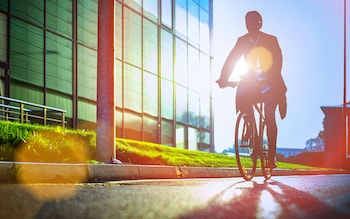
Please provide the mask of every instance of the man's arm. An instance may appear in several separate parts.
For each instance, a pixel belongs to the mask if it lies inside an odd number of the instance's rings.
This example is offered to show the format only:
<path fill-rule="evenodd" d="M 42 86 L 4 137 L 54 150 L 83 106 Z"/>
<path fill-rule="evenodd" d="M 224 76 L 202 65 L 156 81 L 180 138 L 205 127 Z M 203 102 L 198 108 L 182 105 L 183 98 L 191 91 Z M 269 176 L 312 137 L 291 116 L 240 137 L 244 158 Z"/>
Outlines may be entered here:
<path fill-rule="evenodd" d="M 220 87 L 224 87 L 227 85 L 225 85 L 229 78 L 236 64 L 242 55 L 241 48 L 241 44 L 239 38 L 231 51 L 226 59 L 222 68 L 220 78 L 216 81 L 219 85 Z"/>

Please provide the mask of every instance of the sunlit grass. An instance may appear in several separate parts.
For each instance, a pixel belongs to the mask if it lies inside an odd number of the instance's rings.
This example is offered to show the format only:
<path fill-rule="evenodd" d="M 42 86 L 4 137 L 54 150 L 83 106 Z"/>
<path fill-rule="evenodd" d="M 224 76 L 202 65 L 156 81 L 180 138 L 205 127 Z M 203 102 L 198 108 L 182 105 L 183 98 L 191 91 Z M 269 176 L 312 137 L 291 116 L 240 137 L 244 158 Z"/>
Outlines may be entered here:
<path fill-rule="evenodd" d="M 92 131 L 66 129 L 59 127 L 46 127 L 39 125 L 34 125 L 0 121 L 0 160 L 17 161 L 46 162 L 77 163 L 82 163 L 86 162 L 93 163 L 98 163 L 95 156 L 96 146 L 96 133 Z M 204 152 L 181 149 L 163 145 L 133 140 L 117 138 L 116 142 L 117 158 L 124 163 L 151 165 L 187 166 L 200 167 L 237 167 L 237 165 L 235 157 L 222 154 Z M 278 168 L 297 169 L 310 169 L 311 167 L 293 164 L 278 162 Z M 260 166 L 258 161 L 258 168 Z"/>

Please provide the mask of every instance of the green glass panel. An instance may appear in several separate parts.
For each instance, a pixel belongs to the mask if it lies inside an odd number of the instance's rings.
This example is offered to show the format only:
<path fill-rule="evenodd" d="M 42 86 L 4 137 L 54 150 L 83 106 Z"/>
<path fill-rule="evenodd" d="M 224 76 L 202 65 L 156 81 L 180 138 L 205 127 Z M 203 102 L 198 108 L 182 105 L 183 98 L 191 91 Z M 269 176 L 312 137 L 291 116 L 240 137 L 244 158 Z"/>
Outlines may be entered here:
<path fill-rule="evenodd" d="M 201 97 L 200 102 L 200 111 L 199 124 L 201 128 L 209 129 L 210 125 L 210 101 L 209 97 Z"/>
<path fill-rule="evenodd" d="M 80 97 L 84 97 L 91 100 L 96 100 L 97 95 L 96 90 L 97 92 L 97 52 L 91 49 L 82 46 L 78 46 L 78 94 Z"/>
<path fill-rule="evenodd" d="M 198 150 L 198 145 L 199 141 L 198 134 L 198 130 L 190 127 L 188 129 L 188 149 L 191 150 Z"/>
<path fill-rule="evenodd" d="M 143 12 L 145 16 L 152 20 L 157 21 L 158 19 L 158 1 L 154 0 L 144 0 L 143 3 Z"/>
<path fill-rule="evenodd" d="M 161 73 L 162 77 L 166 78 L 170 80 L 173 80 L 173 45 L 172 34 L 164 30 L 162 30 L 161 35 Z"/>
<path fill-rule="evenodd" d="M 125 64 L 124 77 L 124 107 L 130 110 L 131 110 L 142 113 L 142 77 L 141 70 L 132 66 Z"/>
<path fill-rule="evenodd" d="M 123 21 L 122 12 L 122 7 L 120 3 L 116 2 L 115 9 L 115 51 L 115 57 L 121 60 L 122 59 L 123 45 L 122 38 L 123 36 L 122 31 L 123 33 L 122 25 Z"/>
<path fill-rule="evenodd" d="M 46 60 L 47 58 L 46 73 L 46 77 L 47 87 L 51 89 L 57 90 L 64 93 L 72 94 L 72 42 L 63 38 L 58 36 L 51 33 L 47 33 L 47 53 Z"/>
<path fill-rule="evenodd" d="M 6 62 L 7 58 L 7 18 L 6 14 L 0 13 L 0 61 Z"/>
<path fill-rule="evenodd" d="M 115 61 L 115 81 L 115 102 L 116 106 L 122 108 L 123 106 L 123 79 L 122 74 L 123 76 L 122 69 L 122 63 L 119 61 Z"/>
<path fill-rule="evenodd" d="M 72 0 L 59 0 L 61 1 L 53 0 L 47 0 L 46 3 L 46 22 L 47 28 L 55 32 L 71 37 L 72 35 Z"/>
<path fill-rule="evenodd" d="M 124 13 L 124 53 L 125 61 L 136 66 L 141 67 L 142 53 L 142 42 L 141 35 L 142 37 L 141 29 L 142 31 L 141 22 L 141 17 L 137 14 L 129 9 L 125 8 Z"/>
<path fill-rule="evenodd" d="M 158 137 L 158 125 L 157 120 L 152 118 L 144 117 L 143 120 L 143 141 L 157 143 Z"/>
<path fill-rule="evenodd" d="M 189 125 L 191 125 L 197 127 L 199 126 L 199 94 L 196 92 L 189 90 L 188 95 L 188 121 Z"/>
<path fill-rule="evenodd" d="M 174 103 L 173 98 L 173 83 L 170 81 L 163 79 L 161 81 L 162 85 L 161 83 L 161 113 L 163 118 L 166 118 L 170 120 L 173 120 L 173 107 Z"/>
<path fill-rule="evenodd" d="M 161 129 L 161 144 L 163 145 L 167 145 L 172 146 L 173 144 L 173 123 L 169 121 L 162 120 Z"/>
<path fill-rule="evenodd" d="M 199 41 L 199 5 L 191 0 L 189 1 L 188 2 L 188 37 L 189 41 L 193 44 L 198 45 Z"/>
<path fill-rule="evenodd" d="M 177 124 L 176 127 L 176 148 L 178 148 L 185 149 L 187 146 L 187 133 L 186 135 L 187 131 L 187 127 L 182 125 Z"/>
<path fill-rule="evenodd" d="M 78 3 L 78 41 L 86 45 L 95 49 L 97 49 L 98 26 L 98 0 L 79 0 Z"/>
<path fill-rule="evenodd" d="M 178 38 L 176 40 L 176 56 L 175 73 L 175 77 L 176 83 L 180 84 L 184 86 L 187 86 L 187 79 L 188 81 L 187 74 L 187 44 L 183 41 Z"/>
<path fill-rule="evenodd" d="M 143 96 L 144 94 L 143 100 L 143 104 L 144 112 L 151 115 L 156 116 L 158 115 L 158 80 L 156 76 L 145 72 L 144 74 L 143 85 Z"/>
<path fill-rule="evenodd" d="M 17 16 L 29 22 L 35 23 L 36 24 L 43 25 L 44 17 L 44 1 L 36 0 L 31 1 L 25 0 L 11 0 L 11 14 L 15 16 Z"/>
<path fill-rule="evenodd" d="M 197 87 L 197 92 L 198 90 L 201 94 L 209 97 L 211 89 L 210 90 L 211 84 L 211 71 L 210 58 L 209 56 L 202 53 L 200 53 L 200 61 L 199 65 L 200 69 L 199 69 L 201 81 L 201 85 Z"/>
<path fill-rule="evenodd" d="M 124 0 L 125 4 L 126 4 L 135 10 L 139 12 L 141 12 L 141 1 L 143 0 Z M 151 0 L 151 1 L 155 1 L 153 0 Z M 148 0 L 146 0 L 148 1 L 150 1 Z"/>
<path fill-rule="evenodd" d="M 46 94 L 46 100 L 47 104 L 46 105 L 60 109 L 67 110 L 66 117 L 72 118 L 72 100 L 70 96 L 64 96 L 60 94 L 55 93 L 48 91 Z"/>
<path fill-rule="evenodd" d="M 116 128 L 116 137 L 121 138 L 125 137 L 123 135 L 123 112 L 122 112 L 118 110 L 117 110 L 115 114 Z"/>
<path fill-rule="evenodd" d="M 157 73 L 158 71 L 158 49 L 157 42 L 158 44 L 157 26 L 149 21 L 145 19 L 144 18 L 143 43 L 143 53 L 144 69 L 153 73 Z"/>
<path fill-rule="evenodd" d="M 78 116 L 79 120 L 81 120 L 91 122 L 96 122 L 96 118 L 97 112 L 96 105 L 91 103 L 79 100 L 78 103 Z M 83 127 L 85 125 L 79 124 Z"/>
<path fill-rule="evenodd" d="M 10 65 L 11 71 L 11 78 L 40 86 L 43 86 L 43 77 L 44 79 L 43 71 L 44 67 L 43 63 L 44 58 L 43 41 L 43 30 L 23 22 L 16 19 L 11 19 L 11 35 L 10 50 L 11 50 L 10 57 L 11 61 Z"/>
<path fill-rule="evenodd" d="M 7 11 L 8 9 L 8 0 L 1 0 L 0 3 L 0 10 Z"/>
<path fill-rule="evenodd" d="M 201 8 L 200 9 L 200 47 L 204 52 L 209 53 L 210 51 L 210 34 L 209 13 Z"/>
<path fill-rule="evenodd" d="M 203 86 L 202 79 L 202 74 L 199 69 L 200 68 L 199 63 L 199 51 L 193 47 L 189 45 L 188 50 L 188 63 L 190 63 L 188 66 L 188 87 L 193 90 L 198 91 L 199 91 L 202 86 Z M 200 80 L 200 83 L 198 83 L 198 80 Z"/>
<path fill-rule="evenodd" d="M 176 121 L 181 122 L 185 124 L 187 124 L 187 105 L 188 101 L 187 94 L 187 89 L 179 85 L 177 85 L 176 88 Z"/>
<path fill-rule="evenodd" d="M 161 3 L 161 11 L 162 9 L 161 16 L 162 24 L 163 24 L 171 28 L 172 28 L 172 0 L 162 0 Z"/>
<path fill-rule="evenodd" d="M 124 113 L 124 128 L 125 138 L 129 139 L 140 140 L 141 142 L 142 138 L 142 118 L 138 115 L 133 114 L 129 113 Z"/>
<path fill-rule="evenodd" d="M 187 0 L 175 0 L 175 25 L 176 33 L 181 36 L 186 38 L 187 36 L 187 24 L 188 26 L 187 19 Z"/>
<path fill-rule="evenodd" d="M 10 88 L 11 98 L 22 100 L 38 104 L 44 104 L 44 94 L 41 89 L 36 88 L 38 87 L 34 87 L 29 84 L 24 84 L 22 83 L 18 84 L 17 82 L 13 81 L 12 80 Z"/>

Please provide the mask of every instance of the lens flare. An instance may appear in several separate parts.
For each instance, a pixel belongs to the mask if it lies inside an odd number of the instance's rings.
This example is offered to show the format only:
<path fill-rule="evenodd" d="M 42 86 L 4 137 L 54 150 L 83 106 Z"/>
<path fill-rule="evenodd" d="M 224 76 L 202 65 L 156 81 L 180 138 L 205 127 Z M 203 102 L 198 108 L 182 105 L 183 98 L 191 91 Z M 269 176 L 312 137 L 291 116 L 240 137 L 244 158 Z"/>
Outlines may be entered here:
<path fill-rule="evenodd" d="M 273 59 L 270 51 L 263 47 L 256 47 L 252 49 L 251 50 L 248 54 L 247 53 L 246 60 L 247 64 L 249 69 L 253 71 L 253 72 L 257 72 L 259 71 L 263 72 L 263 73 L 268 71 L 271 67 L 273 63 Z"/>

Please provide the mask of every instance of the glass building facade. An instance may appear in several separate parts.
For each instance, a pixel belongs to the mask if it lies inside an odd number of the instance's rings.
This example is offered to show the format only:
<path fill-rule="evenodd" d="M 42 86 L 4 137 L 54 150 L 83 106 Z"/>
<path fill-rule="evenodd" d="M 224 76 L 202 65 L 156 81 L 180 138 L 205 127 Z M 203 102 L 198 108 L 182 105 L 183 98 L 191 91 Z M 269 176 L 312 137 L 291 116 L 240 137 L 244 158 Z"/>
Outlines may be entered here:
<path fill-rule="evenodd" d="M 118 137 L 157 143 L 193 150 L 213 151 L 213 120 L 211 86 L 211 64 L 213 58 L 211 54 L 212 16 L 212 0 L 115 0 L 115 89 L 116 133 Z M 97 74 L 98 0 L 1 0 L 0 5 L 0 61 L 1 95 L 67 110 L 68 126 L 73 128 L 92 129 L 96 128 Z"/>

